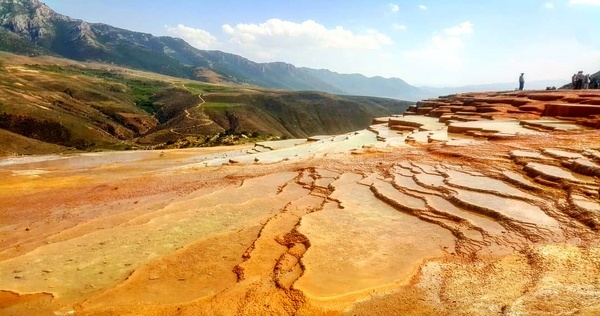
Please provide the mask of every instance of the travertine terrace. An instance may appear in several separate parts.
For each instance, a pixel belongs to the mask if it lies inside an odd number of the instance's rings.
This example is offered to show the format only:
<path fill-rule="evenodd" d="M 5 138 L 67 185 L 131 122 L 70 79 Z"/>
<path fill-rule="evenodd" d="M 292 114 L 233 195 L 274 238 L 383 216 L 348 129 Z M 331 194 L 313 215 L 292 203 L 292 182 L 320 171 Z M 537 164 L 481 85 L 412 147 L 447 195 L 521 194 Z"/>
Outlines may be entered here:
<path fill-rule="evenodd" d="M 404 115 L 376 119 L 368 129 L 347 134 L 259 144 L 254 146 L 162 151 L 127 152 L 0 159 L 0 315 L 508 315 L 600 314 L 600 130 L 600 91 L 529 91 L 521 92 L 464 94 L 419 102 Z"/>

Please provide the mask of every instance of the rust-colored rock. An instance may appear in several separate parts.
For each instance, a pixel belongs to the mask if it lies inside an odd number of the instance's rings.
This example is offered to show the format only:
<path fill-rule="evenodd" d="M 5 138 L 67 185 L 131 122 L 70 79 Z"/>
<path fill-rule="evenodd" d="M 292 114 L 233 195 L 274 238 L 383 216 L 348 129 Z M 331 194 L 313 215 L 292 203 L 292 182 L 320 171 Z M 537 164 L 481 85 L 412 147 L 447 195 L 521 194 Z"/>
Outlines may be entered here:
<path fill-rule="evenodd" d="M 179 150 L 112 152 L 0 159 L 0 315 L 478 315 L 597 314 L 600 310 L 600 163 L 600 130 L 592 128 L 599 116 L 586 116 L 592 105 L 573 102 L 596 99 L 595 92 L 527 91 L 520 92 L 460 94 L 419 103 L 424 115 L 376 118 L 368 129 L 337 136 L 324 136 L 244 146 Z M 540 108 L 559 96 L 559 104 L 575 104 L 577 117 L 541 117 Z"/>
<path fill-rule="evenodd" d="M 550 103 L 545 105 L 545 110 L 543 114 L 546 116 L 552 116 L 575 117 L 588 117 L 592 115 L 596 115 L 600 114 L 600 105 L 574 104 L 569 104 L 559 103 L 561 104 L 554 103 Z"/>

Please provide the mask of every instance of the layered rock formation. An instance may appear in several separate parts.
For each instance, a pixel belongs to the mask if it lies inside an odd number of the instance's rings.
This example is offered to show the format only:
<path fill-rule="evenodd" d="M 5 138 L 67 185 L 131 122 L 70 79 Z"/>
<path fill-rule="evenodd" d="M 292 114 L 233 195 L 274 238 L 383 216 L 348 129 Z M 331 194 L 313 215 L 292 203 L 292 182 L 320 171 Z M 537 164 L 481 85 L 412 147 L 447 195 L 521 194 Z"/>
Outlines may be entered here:
<path fill-rule="evenodd" d="M 465 94 L 424 101 L 403 116 L 377 118 L 369 129 L 343 135 L 263 143 L 250 147 L 86 154 L 75 156 L 49 156 L 0 160 L 0 197 L 4 210 L 0 216 L 0 307 L 5 314 L 150 315 L 323 315 L 464 315 L 595 314 L 600 312 L 600 248 L 598 242 L 600 223 L 600 133 L 595 126 L 594 105 L 594 92 L 521 92 L 498 94 Z M 553 110 L 549 104 L 585 104 L 584 117 L 542 117 Z"/>
<path fill-rule="evenodd" d="M 548 116 L 562 118 L 593 127 L 599 127 L 597 123 L 600 116 L 600 90 L 554 90 L 550 91 L 524 91 L 489 93 L 466 93 L 417 102 L 415 106 L 407 111 L 405 115 L 414 114 L 440 118 L 440 123 L 449 120 L 463 121 L 484 120 L 491 120 L 504 118 L 525 119 L 537 119 L 541 116 Z"/>

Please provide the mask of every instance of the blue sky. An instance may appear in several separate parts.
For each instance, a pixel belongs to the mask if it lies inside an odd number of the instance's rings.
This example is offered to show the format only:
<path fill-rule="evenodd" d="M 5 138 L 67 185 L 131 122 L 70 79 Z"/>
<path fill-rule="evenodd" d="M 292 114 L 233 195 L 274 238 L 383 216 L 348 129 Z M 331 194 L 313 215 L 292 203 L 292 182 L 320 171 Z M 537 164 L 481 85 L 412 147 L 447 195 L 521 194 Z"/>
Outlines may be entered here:
<path fill-rule="evenodd" d="M 328 69 L 341 73 L 360 73 L 369 76 L 398 77 L 414 85 L 451 86 L 516 81 L 519 74 L 523 71 L 527 80 L 570 79 L 571 75 L 579 70 L 590 73 L 600 70 L 600 0 L 480 0 L 476 1 L 424 0 L 407 1 L 275 0 L 223 0 L 219 1 L 191 0 L 42 0 L 57 12 L 91 22 L 100 22 L 131 30 L 183 38 L 197 48 L 223 51 L 237 54 L 257 62 L 283 61 L 299 66 Z"/>

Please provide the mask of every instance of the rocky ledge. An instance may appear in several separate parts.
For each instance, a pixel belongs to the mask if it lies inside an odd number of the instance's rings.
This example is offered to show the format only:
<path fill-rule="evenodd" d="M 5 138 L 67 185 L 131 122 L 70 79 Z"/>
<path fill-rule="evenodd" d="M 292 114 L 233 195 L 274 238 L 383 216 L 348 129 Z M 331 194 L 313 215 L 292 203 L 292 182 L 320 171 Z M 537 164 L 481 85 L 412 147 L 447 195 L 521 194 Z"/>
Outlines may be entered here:
<path fill-rule="evenodd" d="M 465 121 L 480 120 L 492 120 L 505 118 L 526 119 L 538 119 L 544 116 L 549 116 L 561 118 L 588 126 L 598 128 L 600 127 L 600 90 L 550 90 L 548 91 L 526 91 L 486 93 L 469 93 L 453 95 L 418 102 L 405 113 L 405 115 L 421 115 L 440 118 L 440 122 L 451 120 Z"/>

